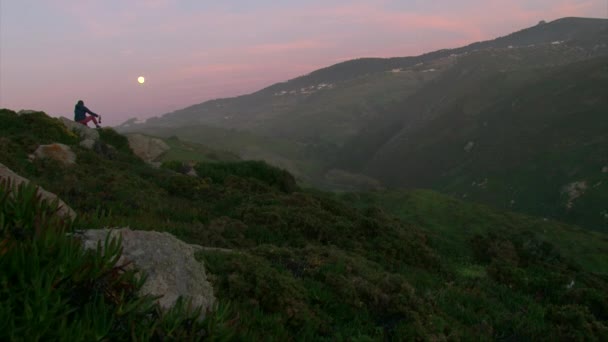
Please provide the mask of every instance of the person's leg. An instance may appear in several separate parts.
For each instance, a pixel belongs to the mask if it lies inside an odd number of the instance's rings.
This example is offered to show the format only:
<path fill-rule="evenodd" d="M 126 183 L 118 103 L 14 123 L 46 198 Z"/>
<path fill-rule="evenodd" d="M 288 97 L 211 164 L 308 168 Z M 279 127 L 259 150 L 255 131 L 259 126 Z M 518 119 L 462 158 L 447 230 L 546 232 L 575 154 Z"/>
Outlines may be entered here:
<path fill-rule="evenodd" d="M 88 116 L 84 119 L 79 121 L 78 122 L 86 126 L 88 126 L 88 122 L 93 118 L 92 116 Z"/>
<path fill-rule="evenodd" d="M 78 122 L 88 127 L 88 122 L 92 121 L 98 128 L 100 127 L 95 117 L 93 116 L 87 116 L 86 118 Z"/>

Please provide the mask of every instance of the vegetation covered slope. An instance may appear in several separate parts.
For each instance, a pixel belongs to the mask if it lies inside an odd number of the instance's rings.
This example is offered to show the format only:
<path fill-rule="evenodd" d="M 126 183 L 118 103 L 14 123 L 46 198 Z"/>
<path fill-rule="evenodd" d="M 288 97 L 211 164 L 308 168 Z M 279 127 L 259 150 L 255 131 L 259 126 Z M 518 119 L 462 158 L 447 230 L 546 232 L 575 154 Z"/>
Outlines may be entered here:
<path fill-rule="evenodd" d="M 442 93 L 449 100 L 427 120 L 414 129 L 407 127 L 413 114 L 404 109 L 401 123 L 404 128 L 377 150 L 364 166 L 365 172 L 392 185 L 426 187 L 506 208 L 577 223 L 596 230 L 608 230 L 608 219 L 604 205 L 607 201 L 608 188 L 607 157 L 608 122 L 605 116 L 608 111 L 608 58 L 599 58 L 560 67 L 523 72 L 498 72 L 490 74 L 478 83 L 480 87 L 460 87 L 456 90 Z"/>
<path fill-rule="evenodd" d="M 77 228 L 128 225 L 132 228 L 170 231 L 188 242 L 219 249 L 207 249 L 200 255 L 212 277 L 218 299 L 234 308 L 229 324 L 237 340 L 401 340 L 424 339 L 510 339 L 518 340 L 603 339 L 608 335 L 608 281 L 604 264 L 589 262 L 594 256 L 580 256 L 568 247 L 569 241 L 577 240 L 602 252 L 606 250 L 605 241 L 569 226 L 476 208 L 432 194 L 412 197 L 401 202 L 410 213 L 399 219 L 364 197 L 345 197 L 299 188 L 289 174 L 260 162 L 200 163 L 195 167 L 200 178 L 186 176 L 169 169 L 154 169 L 135 158 L 128 148 L 125 138 L 108 129 L 100 130 L 101 141 L 92 151 L 79 147 L 74 136 L 58 121 L 40 113 L 19 116 L 4 109 L 0 114 L 0 162 L 56 193 L 78 212 Z M 47 160 L 28 161 L 27 156 L 40 144 L 56 141 L 70 145 L 77 155 L 76 165 L 66 166 Z M 450 245 L 437 238 L 441 232 L 458 236 Z M 463 225 L 475 227 L 475 234 L 459 235 Z M 453 223 L 452 216 L 468 213 Z"/>
<path fill-rule="evenodd" d="M 203 125 L 191 125 L 176 130 L 169 127 L 152 127 L 146 130 L 146 134 L 162 138 L 172 148 L 158 159 L 162 161 L 178 160 L 183 161 L 193 160 L 198 161 L 233 161 L 237 159 L 248 160 L 264 160 L 271 164 L 288 170 L 297 178 L 298 182 L 305 184 L 312 184 L 323 172 L 323 162 L 317 158 L 314 148 L 290 141 L 258 135 L 250 132 Z M 191 142 L 195 143 L 193 148 L 186 145 Z M 217 152 L 219 151 L 233 151 L 231 152 Z M 211 148 L 211 152 L 205 152 Z"/>
<path fill-rule="evenodd" d="M 204 161 L 208 162 L 219 161 L 235 161 L 241 159 L 233 153 L 216 149 L 213 149 L 206 146 L 189 141 L 185 141 L 175 136 L 170 136 L 163 139 L 169 148 L 169 149 L 155 160 L 160 162 L 177 160 L 182 161 Z"/>
<path fill-rule="evenodd" d="M 262 159 L 289 170 L 303 183 L 336 190 L 362 189 L 423 187 L 507 209 L 565 221 L 596 230 L 608 230 L 607 185 L 608 165 L 605 148 L 606 76 L 608 45 L 608 19 L 565 18 L 549 23 L 543 23 L 506 36 L 456 49 L 442 50 L 416 57 L 356 60 L 338 64 L 246 96 L 211 101 L 149 120 L 144 124 L 120 128 L 165 136 L 173 135 L 234 151 L 245 159 Z M 200 122 L 206 125 L 194 126 L 190 122 Z"/>

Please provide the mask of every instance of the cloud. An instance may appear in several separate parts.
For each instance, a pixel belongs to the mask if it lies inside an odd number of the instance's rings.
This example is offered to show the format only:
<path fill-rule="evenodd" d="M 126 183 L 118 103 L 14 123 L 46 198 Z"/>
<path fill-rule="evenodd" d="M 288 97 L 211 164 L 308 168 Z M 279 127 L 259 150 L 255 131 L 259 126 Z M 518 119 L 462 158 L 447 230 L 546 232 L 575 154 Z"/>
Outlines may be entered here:
<path fill-rule="evenodd" d="M 140 0 L 136 1 L 130 0 L 130 1 L 135 3 L 138 8 L 142 8 L 150 10 L 154 10 L 165 9 L 169 7 L 171 5 L 173 5 L 177 2 L 174 0 Z"/>
<path fill-rule="evenodd" d="M 171 78 L 176 79 L 194 78 L 199 77 L 219 76 L 250 71 L 255 69 L 253 65 L 247 64 L 208 64 L 204 65 L 192 65 L 181 67 L 176 70 L 170 70 Z"/>
<path fill-rule="evenodd" d="M 255 54 L 274 54 L 288 52 L 295 52 L 299 50 L 313 50 L 320 49 L 326 46 L 326 44 L 318 40 L 305 40 L 268 44 L 263 44 L 255 45 L 244 48 L 244 52 Z"/>
<path fill-rule="evenodd" d="M 385 32 L 393 32 L 406 33 L 416 32 L 418 35 L 421 31 L 432 30 L 463 33 L 467 35 L 471 39 L 476 39 L 482 36 L 480 29 L 472 22 L 463 17 L 459 18 L 451 15 L 440 15 L 421 13 L 410 11 L 396 11 L 376 6 L 372 6 L 368 4 L 359 4 L 350 6 L 338 7 L 328 10 L 322 10 L 318 12 L 320 16 L 332 18 L 338 18 L 345 22 L 372 28 L 376 31 Z"/>

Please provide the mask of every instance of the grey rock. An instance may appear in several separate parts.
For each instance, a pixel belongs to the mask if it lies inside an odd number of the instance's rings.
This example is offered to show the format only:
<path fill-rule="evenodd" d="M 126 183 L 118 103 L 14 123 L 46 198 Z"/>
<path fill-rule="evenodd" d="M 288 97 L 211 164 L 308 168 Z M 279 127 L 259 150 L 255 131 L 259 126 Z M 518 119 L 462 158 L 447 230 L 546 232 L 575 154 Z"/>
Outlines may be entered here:
<path fill-rule="evenodd" d="M 79 144 L 81 146 L 88 149 L 93 149 L 95 145 L 96 141 L 92 139 L 84 139 L 86 140 L 82 140 Z"/>
<path fill-rule="evenodd" d="M 97 130 L 76 122 L 70 119 L 64 117 L 60 117 L 60 121 L 70 130 L 75 133 L 83 140 L 89 139 L 95 141 L 99 141 L 99 134 Z"/>
<path fill-rule="evenodd" d="M 602 169 L 602 173 L 608 173 L 608 166 L 604 166 Z"/>
<path fill-rule="evenodd" d="M 76 213 L 65 203 L 54 194 L 45 190 L 41 187 L 38 187 L 38 192 L 43 199 L 51 201 L 57 201 L 59 206 L 58 214 L 63 217 L 74 219 L 76 218 Z M 0 163 L 0 179 L 4 179 L 8 180 L 15 186 L 19 185 L 23 183 L 28 184 L 29 180 L 15 173 L 7 167 Z"/>
<path fill-rule="evenodd" d="M 46 145 L 41 145 L 35 150 L 34 155 L 36 158 L 45 159 L 45 158 L 57 160 L 65 165 L 75 164 L 76 160 L 76 156 L 69 146 L 63 144 L 57 143 Z"/>
<path fill-rule="evenodd" d="M 82 240 L 85 248 L 95 249 L 98 241 L 103 242 L 109 232 L 112 237 L 122 237 L 123 254 L 118 263 L 131 262 L 141 272 L 147 275 L 147 279 L 141 290 L 142 294 L 163 295 L 159 300 L 160 306 L 165 309 L 171 308 L 180 296 L 190 300 L 194 306 L 202 306 L 204 311 L 212 308 L 215 301 L 213 289 L 206 276 L 204 265 L 194 258 L 194 253 L 203 247 L 190 245 L 179 240 L 169 233 L 150 231 L 140 231 L 124 228 L 120 229 L 87 230 L 82 232 Z"/>
<path fill-rule="evenodd" d="M 129 143 L 130 147 L 135 155 L 136 155 L 143 160 L 148 163 L 152 163 L 159 157 L 164 153 L 170 149 L 170 148 L 165 142 L 160 139 L 146 136 L 141 134 L 130 134 L 127 136 Z"/>

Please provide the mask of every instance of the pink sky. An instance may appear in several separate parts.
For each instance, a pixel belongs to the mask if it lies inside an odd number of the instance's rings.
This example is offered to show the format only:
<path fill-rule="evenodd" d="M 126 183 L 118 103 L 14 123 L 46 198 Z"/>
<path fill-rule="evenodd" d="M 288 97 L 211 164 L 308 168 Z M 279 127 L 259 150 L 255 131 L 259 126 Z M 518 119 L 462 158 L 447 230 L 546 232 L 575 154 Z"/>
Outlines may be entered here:
<path fill-rule="evenodd" d="M 0 5 L 0 106 L 12 109 L 39 109 L 52 115 L 72 117 L 75 100 L 82 99 L 93 110 L 103 115 L 104 124 L 118 124 L 132 117 L 145 118 L 156 116 L 213 98 L 234 96 L 252 92 L 277 82 L 284 81 L 348 59 L 363 57 L 386 57 L 415 55 L 443 48 L 453 48 L 477 41 L 495 38 L 535 24 L 541 20 L 549 21 L 567 16 L 590 17 L 608 17 L 608 0 L 463 0 L 457 1 L 391 0 L 326 0 L 292 1 L 248 0 L 201 1 L 197 0 L 1 0 Z M 139 75 L 147 77 L 143 86 L 136 82 Z"/>

